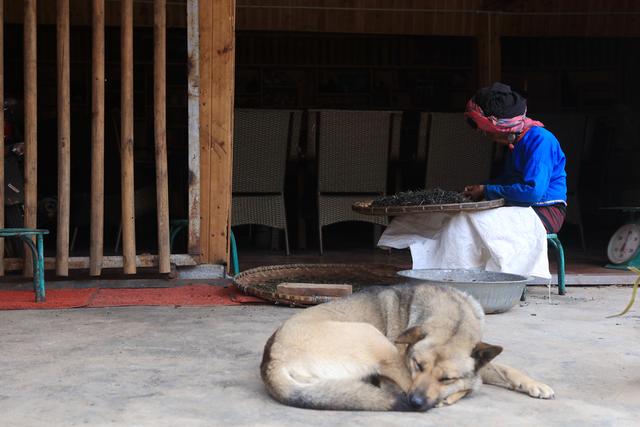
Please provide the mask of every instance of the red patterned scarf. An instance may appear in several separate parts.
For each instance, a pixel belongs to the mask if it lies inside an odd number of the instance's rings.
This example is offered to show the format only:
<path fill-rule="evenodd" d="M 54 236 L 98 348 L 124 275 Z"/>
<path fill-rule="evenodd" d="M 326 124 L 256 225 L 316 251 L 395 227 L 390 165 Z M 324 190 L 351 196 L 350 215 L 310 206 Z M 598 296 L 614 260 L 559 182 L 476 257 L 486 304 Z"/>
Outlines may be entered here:
<path fill-rule="evenodd" d="M 466 105 L 465 117 L 472 120 L 480 131 L 492 133 L 505 133 L 522 134 L 527 131 L 530 127 L 535 126 L 544 127 L 543 123 L 526 117 L 526 107 L 524 114 L 510 118 L 497 118 L 493 116 L 486 116 L 481 108 L 471 98 Z"/>

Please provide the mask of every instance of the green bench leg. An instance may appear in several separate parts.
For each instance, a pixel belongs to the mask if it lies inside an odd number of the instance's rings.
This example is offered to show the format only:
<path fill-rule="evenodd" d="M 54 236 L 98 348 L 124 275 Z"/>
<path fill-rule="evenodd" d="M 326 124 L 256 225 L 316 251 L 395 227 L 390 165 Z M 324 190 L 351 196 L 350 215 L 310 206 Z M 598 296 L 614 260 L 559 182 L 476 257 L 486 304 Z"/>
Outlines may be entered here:
<path fill-rule="evenodd" d="M 235 237 L 233 232 L 231 229 L 230 234 L 230 239 L 231 253 L 232 263 L 235 276 L 236 275 L 240 272 L 239 265 L 238 257 L 237 248 Z"/>
<path fill-rule="evenodd" d="M 178 234 L 184 229 L 186 229 L 187 225 L 188 224 L 176 224 L 172 223 L 171 225 L 170 234 L 170 252 L 173 252 L 173 247 L 174 241 Z"/>
<path fill-rule="evenodd" d="M 30 250 L 32 255 L 33 267 L 33 275 L 34 289 L 36 296 L 36 302 L 44 302 L 46 298 L 45 292 L 44 271 L 43 237 L 40 233 L 36 237 L 36 245 L 29 236 L 20 236 L 21 240 L 26 243 Z"/>
<path fill-rule="evenodd" d="M 44 302 L 46 297 L 45 290 L 44 271 L 45 273 L 44 264 L 43 236 L 39 233 L 36 238 L 37 242 L 37 249 L 38 255 L 37 259 L 38 269 L 37 267 L 38 275 L 38 289 L 36 292 L 36 296 L 37 302 Z"/>
<path fill-rule="evenodd" d="M 556 250 L 557 254 L 558 270 L 558 291 L 559 295 L 566 295 L 565 282 L 565 271 L 564 252 L 563 247 L 556 234 L 550 234 L 547 236 L 549 242 L 553 245 Z"/>

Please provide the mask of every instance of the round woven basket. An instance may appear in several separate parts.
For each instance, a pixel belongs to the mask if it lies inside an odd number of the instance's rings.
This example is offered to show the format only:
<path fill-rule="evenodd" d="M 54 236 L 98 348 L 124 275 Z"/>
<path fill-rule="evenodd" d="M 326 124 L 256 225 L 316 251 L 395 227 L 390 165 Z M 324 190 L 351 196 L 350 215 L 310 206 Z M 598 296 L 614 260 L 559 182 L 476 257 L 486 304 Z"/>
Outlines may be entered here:
<path fill-rule="evenodd" d="M 371 206 L 372 200 L 357 202 L 352 205 L 352 209 L 359 213 L 368 215 L 391 216 L 410 214 L 420 214 L 432 212 L 449 212 L 472 211 L 491 209 L 503 206 L 505 203 L 504 199 L 497 199 L 488 201 L 447 204 L 423 205 L 389 206 L 381 206 L 377 207 Z"/>
<path fill-rule="evenodd" d="M 258 267 L 240 273 L 234 277 L 233 282 L 243 293 L 259 297 L 272 302 L 297 307 L 304 307 L 319 304 L 335 299 L 335 297 L 317 296 L 295 296 L 277 293 L 277 285 L 284 282 L 297 282 L 323 284 L 348 284 L 352 285 L 354 293 L 371 286 L 389 285 L 401 283 L 406 280 L 396 274 L 399 269 L 393 266 L 377 264 L 289 264 Z"/>

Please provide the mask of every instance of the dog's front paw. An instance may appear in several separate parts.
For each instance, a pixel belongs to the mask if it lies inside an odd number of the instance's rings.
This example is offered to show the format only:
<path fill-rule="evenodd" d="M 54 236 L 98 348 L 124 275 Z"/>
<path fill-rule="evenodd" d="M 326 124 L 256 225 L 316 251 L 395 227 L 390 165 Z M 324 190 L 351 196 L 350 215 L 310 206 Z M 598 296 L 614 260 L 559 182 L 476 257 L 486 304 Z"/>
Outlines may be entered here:
<path fill-rule="evenodd" d="M 526 392 L 530 396 L 535 398 L 546 399 L 555 399 L 555 394 L 552 388 L 545 384 L 538 382 L 534 381 L 530 383 L 525 385 L 524 386 L 522 391 Z"/>

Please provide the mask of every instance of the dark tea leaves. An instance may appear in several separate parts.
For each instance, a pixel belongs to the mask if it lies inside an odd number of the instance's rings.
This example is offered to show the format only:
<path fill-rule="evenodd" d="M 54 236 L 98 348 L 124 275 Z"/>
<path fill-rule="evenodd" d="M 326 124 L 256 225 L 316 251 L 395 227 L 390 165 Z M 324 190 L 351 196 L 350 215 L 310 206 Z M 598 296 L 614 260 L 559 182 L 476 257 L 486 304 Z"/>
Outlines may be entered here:
<path fill-rule="evenodd" d="M 438 188 L 402 192 L 392 195 L 379 197 L 373 200 L 371 204 L 372 207 L 401 206 L 410 206 L 433 205 L 463 203 L 472 202 L 469 198 L 465 197 L 461 192 L 445 190 Z"/>

